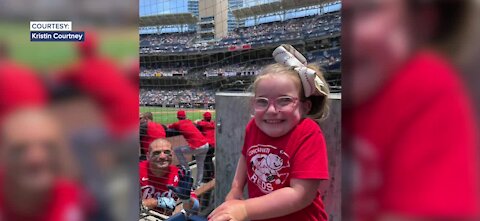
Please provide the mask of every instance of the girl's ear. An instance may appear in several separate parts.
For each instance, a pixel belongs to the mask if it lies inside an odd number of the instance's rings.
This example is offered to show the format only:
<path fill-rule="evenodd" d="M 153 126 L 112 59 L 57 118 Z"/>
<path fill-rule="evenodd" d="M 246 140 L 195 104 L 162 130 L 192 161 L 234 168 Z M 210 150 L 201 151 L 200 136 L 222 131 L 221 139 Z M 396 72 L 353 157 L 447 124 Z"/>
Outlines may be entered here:
<path fill-rule="evenodd" d="M 304 114 L 307 115 L 310 111 L 312 107 L 312 103 L 310 99 L 305 100 L 307 101 L 302 102 L 302 106 L 304 111 Z"/>

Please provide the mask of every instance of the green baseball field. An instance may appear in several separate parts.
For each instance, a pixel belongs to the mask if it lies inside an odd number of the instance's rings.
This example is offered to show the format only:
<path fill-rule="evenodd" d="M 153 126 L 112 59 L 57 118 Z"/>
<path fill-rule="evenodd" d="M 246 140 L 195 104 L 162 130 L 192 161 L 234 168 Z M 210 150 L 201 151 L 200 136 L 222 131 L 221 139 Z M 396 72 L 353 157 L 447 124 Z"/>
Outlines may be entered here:
<path fill-rule="evenodd" d="M 143 106 L 141 107 L 140 108 L 140 113 L 151 112 L 152 112 L 154 119 L 154 121 L 159 123 L 166 124 L 174 123 L 174 122 L 178 121 L 176 115 L 176 114 L 179 109 L 178 108 L 174 108 L 152 107 L 147 107 Z M 203 115 L 206 111 L 211 112 L 212 116 L 212 119 L 215 120 L 215 110 L 195 109 L 182 109 L 186 111 L 187 117 L 189 119 L 193 121 L 199 120 L 203 119 Z"/>

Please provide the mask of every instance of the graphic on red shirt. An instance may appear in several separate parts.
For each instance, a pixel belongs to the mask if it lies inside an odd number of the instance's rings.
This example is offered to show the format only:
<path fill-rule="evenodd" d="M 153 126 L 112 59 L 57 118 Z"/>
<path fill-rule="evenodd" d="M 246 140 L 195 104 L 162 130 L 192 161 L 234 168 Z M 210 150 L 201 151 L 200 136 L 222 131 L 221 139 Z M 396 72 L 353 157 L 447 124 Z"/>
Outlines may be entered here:
<path fill-rule="evenodd" d="M 142 200 L 143 199 L 162 197 L 174 197 L 172 191 L 167 188 L 167 185 L 177 186 L 179 181 L 178 174 L 178 168 L 174 166 L 168 166 L 168 172 L 161 177 L 155 176 L 149 168 L 149 161 L 141 161 L 139 167 L 139 174 Z"/>
<path fill-rule="evenodd" d="M 275 138 L 270 137 L 264 133 L 258 128 L 253 119 L 249 122 L 246 129 L 244 145 L 242 149 L 242 154 L 246 159 L 248 182 L 247 180 L 249 198 L 259 197 L 279 189 L 290 186 L 291 179 L 328 179 L 328 164 L 325 141 L 319 126 L 312 119 L 302 119 L 290 132 L 283 136 Z M 313 221 L 327 220 L 327 216 L 320 195 L 317 190 L 316 196 L 312 203 L 303 209 L 288 215 L 271 219 L 271 221 L 288 221 L 292 220 Z"/>
<path fill-rule="evenodd" d="M 179 169 L 174 166 L 169 166 L 167 172 L 161 177 L 157 176 L 153 174 L 149 167 L 149 161 L 143 161 L 139 163 L 139 177 L 140 181 L 141 195 L 142 199 L 154 198 L 163 197 L 171 197 L 176 199 L 177 197 L 172 191 L 167 188 L 167 185 L 178 186 L 179 180 L 178 173 Z M 190 197 L 197 198 L 193 190 Z"/>
<path fill-rule="evenodd" d="M 247 171 L 251 172 L 252 170 L 254 174 L 248 173 L 248 177 L 250 181 L 256 184 L 261 191 L 267 194 L 272 192 L 275 188 L 276 189 L 282 188 L 278 185 L 282 185 L 286 182 L 289 175 L 289 170 L 290 166 L 289 157 L 284 151 L 273 146 L 260 144 L 250 147 L 247 151 L 247 155 L 250 160 L 249 165 L 252 169 Z"/>

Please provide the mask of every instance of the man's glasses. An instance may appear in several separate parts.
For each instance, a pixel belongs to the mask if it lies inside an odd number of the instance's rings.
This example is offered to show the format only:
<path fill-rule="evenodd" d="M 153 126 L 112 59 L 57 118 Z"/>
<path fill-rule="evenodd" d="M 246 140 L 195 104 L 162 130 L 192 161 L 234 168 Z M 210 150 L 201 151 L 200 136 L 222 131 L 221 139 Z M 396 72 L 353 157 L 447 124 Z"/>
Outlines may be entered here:
<path fill-rule="evenodd" d="M 279 111 L 286 111 L 290 110 L 291 107 L 295 105 L 298 100 L 298 98 L 291 97 L 289 96 L 282 96 L 273 100 L 273 104 L 276 110 Z M 263 97 L 258 97 L 254 99 L 254 104 L 253 104 L 255 111 L 263 111 L 267 110 L 271 103 L 271 100 L 267 98 Z"/>

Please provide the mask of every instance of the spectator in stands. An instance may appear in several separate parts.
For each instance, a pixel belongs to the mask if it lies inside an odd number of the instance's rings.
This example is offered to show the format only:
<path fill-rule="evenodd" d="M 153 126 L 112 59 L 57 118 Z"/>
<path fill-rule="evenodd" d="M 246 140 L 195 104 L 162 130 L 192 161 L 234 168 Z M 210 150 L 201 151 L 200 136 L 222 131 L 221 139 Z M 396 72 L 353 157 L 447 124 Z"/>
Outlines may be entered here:
<path fill-rule="evenodd" d="M 177 157 L 181 165 L 186 168 L 188 167 L 188 163 L 185 157 L 185 154 L 194 154 L 197 166 L 197 173 L 195 187 L 200 186 L 202 182 L 204 170 L 204 164 L 209 145 L 208 144 L 207 140 L 201 132 L 197 128 L 192 121 L 186 118 L 186 112 L 183 110 L 179 110 L 177 113 L 177 118 L 179 121 L 168 126 L 168 128 L 175 129 L 181 133 L 187 141 L 189 146 L 178 147 L 174 150 Z"/>
<path fill-rule="evenodd" d="M 211 180 L 214 176 L 214 167 L 212 158 L 214 157 L 215 153 L 215 123 L 212 119 L 212 116 L 210 112 L 205 112 L 203 115 L 203 120 L 197 122 L 197 126 L 200 130 L 207 140 L 209 144 L 209 150 L 208 150 L 205 162 L 205 169 L 203 181 L 205 183 Z"/>
<path fill-rule="evenodd" d="M 145 159 L 148 154 L 149 147 L 152 142 L 157 139 L 166 137 L 165 126 L 157 123 L 153 121 L 153 115 L 151 112 L 147 112 L 143 114 L 142 115 L 140 120 L 141 130 L 140 138 L 141 146 L 141 156 L 140 156 L 142 160 Z"/>
<path fill-rule="evenodd" d="M 147 208 L 155 210 L 166 215 L 171 215 L 176 206 L 176 200 L 181 199 L 184 209 L 191 212 L 195 212 L 199 210 L 199 202 L 194 192 L 192 191 L 193 179 L 190 175 L 190 171 L 184 168 L 180 169 L 171 165 L 173 156 L 172 147 L 169 141 L 165 139 L 156 139 L 150 144 L 148 154 L 147 161 L 140 162 L 139 167 L 139 173 L 141 192 L 142 205 Z"/>

